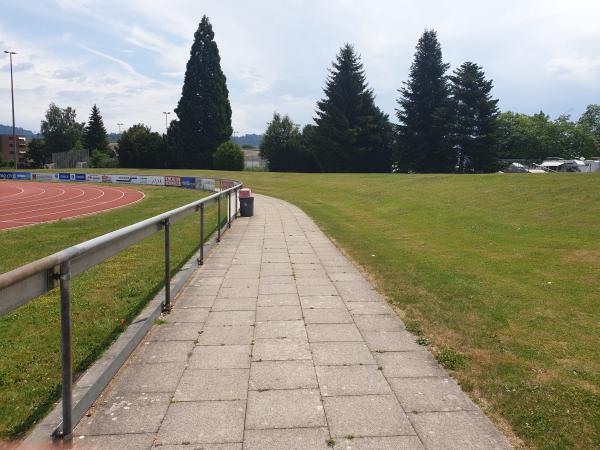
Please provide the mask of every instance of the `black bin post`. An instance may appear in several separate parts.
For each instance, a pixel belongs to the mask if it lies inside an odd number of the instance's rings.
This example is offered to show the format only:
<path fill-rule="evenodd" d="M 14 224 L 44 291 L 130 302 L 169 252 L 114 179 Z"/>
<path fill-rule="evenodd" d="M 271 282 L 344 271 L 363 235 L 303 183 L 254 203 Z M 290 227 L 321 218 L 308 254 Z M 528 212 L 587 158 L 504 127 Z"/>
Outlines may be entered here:
<path fill-rule="evenodd" d="M 241 198 L 239 199 L 240 203 L 240 215 L 243 217 L 251 217 L 253 216 L 254 208 L 254 197 L 250 196 L 252 197 Z"/>

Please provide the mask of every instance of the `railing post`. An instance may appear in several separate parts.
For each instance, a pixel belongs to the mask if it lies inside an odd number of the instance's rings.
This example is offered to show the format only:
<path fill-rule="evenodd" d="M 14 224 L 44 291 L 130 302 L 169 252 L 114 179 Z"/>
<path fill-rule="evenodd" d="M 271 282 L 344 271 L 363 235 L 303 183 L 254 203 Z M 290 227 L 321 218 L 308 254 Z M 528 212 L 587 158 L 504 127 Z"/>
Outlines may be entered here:
<path fill-rule="evenodd" d="M 221 214 L 221 195 L 220 192 L 217 198 L 218 207 L 217 222 L 217 242 L 220 242 L 221 238 L 221 226 L 220 222 Z"/>
<path fill-rule="evenodd" d="M 231 228 L 231 191 L 228 191 L 228 228 Z"/>
<path fill-rule="evenodd" d="M 61 374 L 62 384 L 61 388 L 62 398 L 62 439 L 68 441 L 72 439 L 72 430 L 73 426 L 72 421 L 72 329 L 71 306 L 70 271 L 70 262 L 66 261 L 60 264 L 60 303 L 61 325 Z"/>
<path fill-rule="evenodd" d="M 168 218 L 163 222 L 165 233 L 164 237 L 165 251 L 165 299 L 163 307 L 163 311 L 169 311 L 171 307 L 170 277 L 170 222 Z"/>
<path fill-rule="evenodd" d="M 204 203 L 200 204 L 200 255 L 198 259 L 198 265 L 203 265 L 204 253 Z"/>

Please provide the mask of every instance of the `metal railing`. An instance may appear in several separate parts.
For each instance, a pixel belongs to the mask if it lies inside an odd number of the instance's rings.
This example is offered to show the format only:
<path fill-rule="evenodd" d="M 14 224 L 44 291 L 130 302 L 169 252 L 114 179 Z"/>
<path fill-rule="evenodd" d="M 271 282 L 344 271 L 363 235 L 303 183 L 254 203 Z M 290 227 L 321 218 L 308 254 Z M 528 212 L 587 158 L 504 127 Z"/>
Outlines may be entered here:
<path fill-rule="evenodd" d="M 217 202 L 217 243 L 221 238 L 221 199 L 227 196 L 227 228 L 231 227 L 232 217 L 237 217 L 238 209 L 238 192 L 243 186 L 241 182 L 228 180 L 233 186 L 191 203 L 73 246 L 0 275 L 0 317 L 5 315 L 60 285 L 61 340 L 62 426 L 60 437 L 66 440 L 72 439 L 73 424 L 72 419 L 72 393 L 73 389 L 72 352 L 71 279 L 85 271 L 159 231 L 164 230 L 164 254 L 165 262 L 163 311 L 169 311 L 171 307 L 170 265 L 170 231 L 171 225 L 199 212 L 199 231 L 200 247 L 198 265 L 203 265 L 204 255 L 205 219 L 204 214 L 206 205 Z M 235 200 L 235 212 L 232 216 L 232 192 Z"/>

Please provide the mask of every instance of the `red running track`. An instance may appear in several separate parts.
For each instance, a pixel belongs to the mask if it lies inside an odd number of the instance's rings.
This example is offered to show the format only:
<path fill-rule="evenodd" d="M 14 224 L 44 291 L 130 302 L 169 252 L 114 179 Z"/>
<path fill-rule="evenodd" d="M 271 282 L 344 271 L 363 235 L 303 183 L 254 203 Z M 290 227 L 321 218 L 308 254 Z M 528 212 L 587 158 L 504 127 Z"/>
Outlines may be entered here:
<path fill-rule="evenodd" d="M 13 228 L 105 211 L 127 205 L 140 200 L 144 197 L 143 193 L 132 189 L 116 187 L 107 187 L 94 185 L 9 181 L 0 181 L 0 230 Z"/>

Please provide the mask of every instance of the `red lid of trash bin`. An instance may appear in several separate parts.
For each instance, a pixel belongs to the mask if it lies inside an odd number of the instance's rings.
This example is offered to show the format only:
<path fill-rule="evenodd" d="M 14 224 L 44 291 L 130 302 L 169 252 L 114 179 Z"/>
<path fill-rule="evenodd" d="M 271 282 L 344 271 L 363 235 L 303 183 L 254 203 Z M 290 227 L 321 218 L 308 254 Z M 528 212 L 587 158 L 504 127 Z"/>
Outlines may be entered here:
<path fill-rule="evenodd" d="M 250 198 L 252 195 L 251 189 L 247 188 L 242 188 L 244 189 L 240 189 L 239 194 L 239 198 Z"/>

